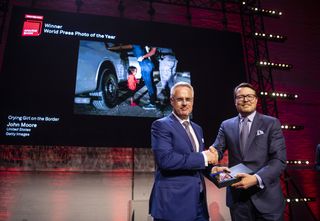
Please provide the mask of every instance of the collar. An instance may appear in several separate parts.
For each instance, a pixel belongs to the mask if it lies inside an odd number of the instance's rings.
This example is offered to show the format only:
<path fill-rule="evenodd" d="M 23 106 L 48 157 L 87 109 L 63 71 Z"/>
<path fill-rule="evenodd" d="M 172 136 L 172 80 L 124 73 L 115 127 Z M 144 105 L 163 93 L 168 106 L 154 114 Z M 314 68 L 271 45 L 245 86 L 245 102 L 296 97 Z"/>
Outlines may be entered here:
<path fill-rule="evenodd" d="M 256 114 L 256 111 L 254 111 L 254 112 L 247 116 L 250 122 L 253 122 L 253 120 Z M 241 121 L 245 118 L 244 117 L 239 114 L 239 118 Z"/>
<path fill-rule="evenodd" d="M 177 116 L 173 111 L 172 113 L 177 119 L 181 124 L 185 121 L 188 121 L 190 124 L 190 119 L 188 116 L 188 119 L 184 120 L 183 120 Z"/>

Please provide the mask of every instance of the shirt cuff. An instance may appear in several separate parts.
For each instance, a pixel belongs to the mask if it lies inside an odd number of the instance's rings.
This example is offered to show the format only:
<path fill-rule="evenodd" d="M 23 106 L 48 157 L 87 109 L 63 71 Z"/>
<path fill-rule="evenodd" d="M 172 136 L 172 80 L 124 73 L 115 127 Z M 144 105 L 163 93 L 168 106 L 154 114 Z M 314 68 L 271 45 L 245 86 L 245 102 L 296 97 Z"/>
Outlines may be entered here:
<path fill-rule="evenodd" d="M 208 160 L 206 154 L 205 155 L 204 151 L 201 152 L 204 158 L 205 165 L 207 168 L 208 164 Z"/>
<path fill-rule="evenodd" d="M 264 189 L 264 185 L 260 176 L 256 174 L 254 174 L 256 177 L 258 181 L 258 187 L 262 189 Z"/>

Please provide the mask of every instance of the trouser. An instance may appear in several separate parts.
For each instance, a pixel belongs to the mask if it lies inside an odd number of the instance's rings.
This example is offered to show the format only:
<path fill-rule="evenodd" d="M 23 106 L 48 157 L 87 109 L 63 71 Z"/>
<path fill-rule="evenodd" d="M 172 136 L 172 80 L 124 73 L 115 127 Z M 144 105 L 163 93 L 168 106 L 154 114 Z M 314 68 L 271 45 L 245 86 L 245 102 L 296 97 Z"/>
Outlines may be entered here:
<path fill-rule="evenodd" d="M 197 217 L 192 221 L 207 221 L 209 220 L 205 212 L 205 208 L 206 206 L 205 204 L 206 202 L 204 198 L 204 194 L 203 192 L 199 194 L 199 199 L 197 207 Z M 176 220 L 172 220 L 156 219 L 155 217 L 154 221 L 178 221 Z M 181 214 L 181 219 L 178 220 L 181 221 L 186 220 L 184 216 L 183 218 L 183 214 Z"/>
<path fill-rule="evenodd" d="M 159 71 L 161 83 L 161 88 L 159 91 L 166 89 L 167 86 L 170 89 L 174 84 L 174 76 L 176 72 L 177 62 L 176 58 L 174 56 L 170 55 L 164 55 L 159 61 Z"/>
<path fill-rule="evenodd" d="M 153 83 L 153 78 L 152 74 L 153 66 L 152 62 L 150 60 L 146 59 L 141 62 L 139 62 L 141 68 L 141 72 L 144 83 L 147 88 L 151 103 L 154 103 L 155 99 L 155 89 Z"/>
<path fill-rule="evenodd" d="M 244 202 L 239 202 L 234 206 L 230 208 L 230 212 L 232 220 L 233 221 L 283 221 L 284 219 L 282 210 L 277 213 L 260 213 L 256 208 L 251 201 L 252 200 L 248 200 Z"/>

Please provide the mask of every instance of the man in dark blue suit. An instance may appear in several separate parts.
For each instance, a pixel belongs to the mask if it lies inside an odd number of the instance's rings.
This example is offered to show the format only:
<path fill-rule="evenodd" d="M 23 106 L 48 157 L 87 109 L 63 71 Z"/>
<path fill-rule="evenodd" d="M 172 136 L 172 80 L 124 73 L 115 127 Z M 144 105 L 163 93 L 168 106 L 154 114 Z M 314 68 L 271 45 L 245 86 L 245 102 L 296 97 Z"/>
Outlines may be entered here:
<path fill-rule="evenodd" d="M 273 117 L 267 116 L 256 112 L 257 100 L 258 102 L 256 91 L 252 85 L 247 83 L 242 83 L 235 88 L 234 93 L 235 105 L 240 115 L 222 122 L 216 140 L 212 146 L 217 149 L 219 155 L 219 159 L 221 159 L 225 150 L 228 150 L 229 163 L 229 167 L 242 163 L 254 171 L 254 175 L 244 174 L 238 174 L 240 181 L 227 188 L 227 205 L 230 210 L 232 221 L 252 221 L 256 220 L 271 221 L 278 221 L 283 220 L 283 215 L 285 203 L 280 184 L 280 176 L 286 166 L 286 147 L 279 120 Z M 213 173 L 222 169 L 220 168 L 213 168 Z"/>
<path fill-rule="evenodd" d="M 209 217 L 207 207 L 205 186 L 203 174 L 204 170 L 210 172 L 210 168 L 205 170 L 208 164 L 217 163 L 218 157 L 217 153 L 214 149 L 213 153 L 208 150 L 204 150 L 204 145 L 203 132 L 200 126 L 190 120 L 188 116 L 192 113 L 194 94 L 193 87 L 189 84 L 184 82 L 180 82 L 171 87 L 170 97 L 170 101 L 174 111 L 168 116 L 153 122 L 151 130 L 152 138 L 152 149 L 154 154 L 156 165 L 155 179 L 150 198 L 149 211 L 155 221 L 208 221 Z"/>

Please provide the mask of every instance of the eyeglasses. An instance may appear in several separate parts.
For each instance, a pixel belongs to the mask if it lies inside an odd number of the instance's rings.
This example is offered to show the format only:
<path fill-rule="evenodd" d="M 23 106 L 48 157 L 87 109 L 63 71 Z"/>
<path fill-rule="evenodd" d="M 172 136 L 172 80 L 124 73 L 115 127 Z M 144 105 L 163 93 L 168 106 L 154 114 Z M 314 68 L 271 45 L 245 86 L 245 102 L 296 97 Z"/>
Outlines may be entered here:
<path fill-rule="evenodd" d="M 253 101 L 256 97 L 257 96 L 253 94 L 250 94 L 246 95 L 240 95 L 236 96 L 236 100 L 240 101 L 244 101 L 246 99 L 248 101 Z"/>
<path fill-rule="evenodd" d="M 176 101 L 178 103 L 189 103 L 193 102 L 193 98 L 192 97 L 188 98 L 183 98 L 177 97 L 179 98 L 172 97 L 172 99 Z"/>

